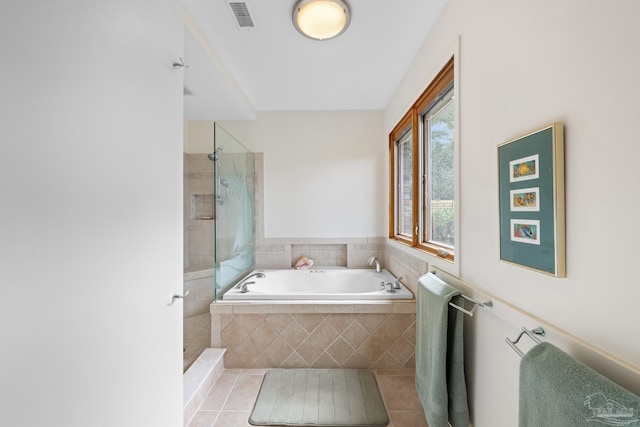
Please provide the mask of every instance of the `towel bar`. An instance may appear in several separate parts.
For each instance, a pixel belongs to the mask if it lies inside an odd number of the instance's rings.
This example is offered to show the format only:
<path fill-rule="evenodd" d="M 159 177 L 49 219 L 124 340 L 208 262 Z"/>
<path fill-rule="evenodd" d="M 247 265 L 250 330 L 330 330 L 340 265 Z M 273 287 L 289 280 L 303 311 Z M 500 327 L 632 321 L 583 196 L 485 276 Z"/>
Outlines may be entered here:
<path fill-rule="evenodd" d="M 543 328 L 539 327 L 531 330 L 526 329 L 523 326 L 521 332 L 515 340 L 511 340 L 507 337 L 505 341 L 521 358 L 524 357 L 524 352 L 518 348 L 516 344 L 518 343 L 521 337 L 525 334 L 531 338 L 536 344 L 540 344 L 542 341 L 536 335 L 544 336 L 545 332 Z"/>
<path fill-rule="evenodd" d="M 473 317 L 475 311 L 478 306 L 483 307 L 492 307 L 493 305 L 491 299 L 483 303 L 474 300 L 462 294 L 460 296 L 465 300 L 470 302 L 474 304 L 472 308 L 468 310 L 453 303 L 454 302 L 449 302 L 449 306 L 450 306 L 472 317 Z"/>
<path fill-rule="evenodd" d="M 454 302 L 449 302 L 449 306 L 450 306 L 468 315 L 468 316 L 473 317 L 474 313 L 478 306 L 483 307 L 493 307 L 493 301 L 489 300 L 483 303 L 475 300 L 462 294 L 460 296 L 465 300 L 475 305 L 469 310 L 468 310 L 453 303 Z M 432 269 L 431 273 L 436 275 L 436 271 Z"/>

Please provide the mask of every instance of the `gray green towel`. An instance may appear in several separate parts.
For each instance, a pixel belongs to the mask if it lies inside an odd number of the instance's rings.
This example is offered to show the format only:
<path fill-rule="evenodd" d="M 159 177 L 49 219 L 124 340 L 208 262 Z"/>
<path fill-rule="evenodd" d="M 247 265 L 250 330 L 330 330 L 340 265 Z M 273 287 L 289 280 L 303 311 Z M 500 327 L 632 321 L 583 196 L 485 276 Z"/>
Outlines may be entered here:
<path fill-rule="evenodd" d="M 459 291 L 441 280 L 431 273 L 427 273 L 419 279 L 417 292 L 416 353 L 416 387 L 423 406 L 429 427 L 447 427 L 449 421 L 453 427 L 469 427 L 469 417 L 464 369 L 463 324 L 463 313 L 449 306 L 450 301 L 460 306 L 463 302 Z"/>
<path fill-rule="evenodd" d="M 563 427 L 586 426 L 594 427 L 599 425 L 640 427 L 640 397 L 623 388 L 549 343 L 545 342 L 532 348 L 521 360 L 520 369 L 519 427 Z"/>

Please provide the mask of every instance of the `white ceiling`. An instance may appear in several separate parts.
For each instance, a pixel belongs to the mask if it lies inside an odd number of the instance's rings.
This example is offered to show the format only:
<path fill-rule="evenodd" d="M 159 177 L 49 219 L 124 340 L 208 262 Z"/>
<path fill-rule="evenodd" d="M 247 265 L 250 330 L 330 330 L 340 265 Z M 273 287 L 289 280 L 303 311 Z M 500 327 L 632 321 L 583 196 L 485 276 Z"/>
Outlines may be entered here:
<path fill-rule="evenodd" d="M 254 119 L 256 111 L 330 110 L 361 110 L 384 109 L 439 14 L 446 0 L 347 0 L 351 10 L 351 24 L 345 33 L 335 39 L 321 42 L 305 38 L 295 30 L 291 18 L 295 0 L 245 0 L 257 27 L 250 30 L 239 29 L 227 0 L 182 0 L 185 7 L 185 63 L 190 67 L 185 69 L 185 89 L 194 94 L 185 96 L 185 116 L 192 120 Z"/>

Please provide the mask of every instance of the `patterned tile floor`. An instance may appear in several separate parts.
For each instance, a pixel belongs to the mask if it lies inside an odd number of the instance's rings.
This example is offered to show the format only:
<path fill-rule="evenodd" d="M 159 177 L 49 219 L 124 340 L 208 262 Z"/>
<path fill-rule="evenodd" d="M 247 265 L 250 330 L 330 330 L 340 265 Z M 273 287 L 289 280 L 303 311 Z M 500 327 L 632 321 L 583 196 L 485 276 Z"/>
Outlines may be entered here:
<path fill-rule="evenodd" d="M 250 426 L 248 420 L 263 379 L 266 369 L 225 369 L 216 382 L 188 426 L 189 427 L 241 427 Z M 423 410 L 415 389 L 415 374 L 413 370 L 401 369 L 397 370 L 374 370 L 376 377 L 390 420 L 389 427 L 427 427 Z"/>

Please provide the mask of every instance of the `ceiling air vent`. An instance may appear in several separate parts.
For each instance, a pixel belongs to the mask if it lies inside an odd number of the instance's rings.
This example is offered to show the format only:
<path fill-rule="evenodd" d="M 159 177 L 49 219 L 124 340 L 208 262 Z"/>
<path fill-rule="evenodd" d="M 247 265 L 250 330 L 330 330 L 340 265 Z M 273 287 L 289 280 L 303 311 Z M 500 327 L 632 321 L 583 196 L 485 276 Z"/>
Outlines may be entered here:
<path fill-rule="evenodd" d="M 228 1 L 228 3 L 234 16 L 235 16 L 237 25 L 241 29 L 252 29 L 256 28 L 255 22 L 252 17 L 250 12 L 248 3 L 246 2 Z"/>

